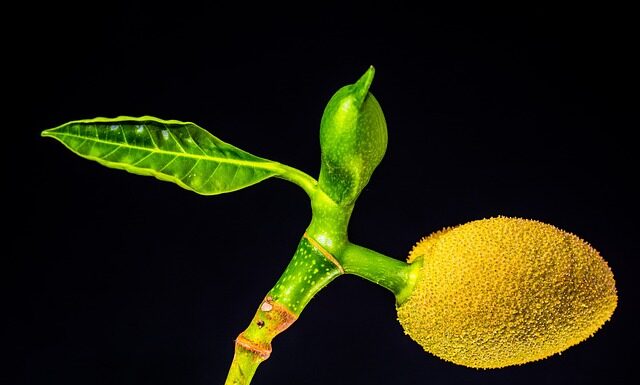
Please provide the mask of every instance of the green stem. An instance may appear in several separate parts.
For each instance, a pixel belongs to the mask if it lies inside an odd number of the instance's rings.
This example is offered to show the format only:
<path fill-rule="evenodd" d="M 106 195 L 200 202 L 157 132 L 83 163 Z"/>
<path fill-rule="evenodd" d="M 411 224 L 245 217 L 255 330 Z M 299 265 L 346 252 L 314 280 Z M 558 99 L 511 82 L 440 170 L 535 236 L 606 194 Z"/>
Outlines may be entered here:
<path fill-rule="evenodd" d="M 233 360 L 224 385 L 249 385 L 259 365 L 265 358 L 253 351 L 240 346 L 236 343 Z"/>
<path fill-rule="evenodd" d="M 225 385 L 248 385 L 260 363 L 267 359 L 271 352 L 271 342 L 280 333 L 287 329 L 297 318 L 315 294 L 344 272 L 335 259 L 315 241 L 306 235 L 301 240 L 291 261 L 281 277 L 262 302 L 249 326 L 240 334 L 236 340 L 234 356 Z"/>
<path fill-rule="evenodd" d="M 353 210 L 353 204 L 338 204 L 319 188 L 316 181 L 303 172 L 283 165 L 283 171 L 279 176 L 297 184 L 304 189 L 311 198 L 312 220 L 298 246 L 293 258 L 280 278 L 261 303 L 251 323 L 236 339 L 235 353 L 225 385 L 248 385 L 261 362 L 270 357 L 272 340 L 292 324 L 315 295 L 339 275 L 346 273 L 357 275 L 389 289 L 396 297 L 397 304 L 401 304 L 408 296 L 415 281 L 417 264 L 410 265 L 349 242 L 347 235 L 348 224 Z"/>
<path fill-rule="evenodd" d="M 402 304 L 408 297 L 412 289 L 416 279 L 419 268 L 419 264 L 408 264 L 399 260 L 391 258 L 382 254 L 364 247 L 349 243 L 338 258 L 343 266 L 345 273 L 357 275 L 390 290 L 395 296 L 398 304 Z"/>
<path fill-rule="evenodd" d="M 338 204 L 322 191 L 318 189 L 312 198 L 312 206 L 313 216 L 307 232 L 310 237 L 318 242 L 321 247 L 329 251 L 347 273 L 356 275 L 389 289 L 395 296 L 398 304 L 403 303 L 411 292 L 416 278 L 419 264 L 408 264 L 364 247 L 349 242 L 347 234 L 348 225 L 353 209 L 353 205 L 342 205 Z"/>
<path fill-rule="evenodd" d="M 302 171 L 284 164 L 279 164 L 280 174 L 276 177 L 286 180 L 295 184 L 302 188 L 307 194 L 311 199 L 316 194 L 318 190 L 317 186 L 318 182 L 312 177 Z"/>
<path fill-rule="evenodd" d="M 269 294 L 274 300 L 287 308 L 294 314 L 298 316 L 313 297 L 323 288 L 338 276 L 344 273 L 343 269 L 331 255 L 305 233 L 299 244 L 295 254 L 286 269 Z"/>
<path fill-rule="evenodd" d="M 353 204 L 343 205 L 338 204 L 334 201 L 322 190 L 318 189 L 311 198 L 312 218 L 311 222 L 306 231 L 309 236 L 320 244 L 325 249 L 338 259 L 344 248 L 348 245 L 347 228 L 354 206 Z"/>

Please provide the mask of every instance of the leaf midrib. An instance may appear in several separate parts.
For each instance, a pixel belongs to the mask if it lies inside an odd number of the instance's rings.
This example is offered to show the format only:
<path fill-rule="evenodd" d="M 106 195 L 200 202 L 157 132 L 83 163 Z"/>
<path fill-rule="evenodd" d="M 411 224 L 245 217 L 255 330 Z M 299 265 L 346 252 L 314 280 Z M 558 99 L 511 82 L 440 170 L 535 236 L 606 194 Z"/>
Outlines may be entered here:
<path fill-rule="evenodd" d="M 182 152 L 178 151 L 170 151 L 164 150 L 158 147 L 152 139 L 155 148 L 151 148 L 109 141 L 97 138 L 92 138 L 76 134 L 56 132 L 58 133 L 48 133 L 52 136 L 64 136 L 87 140 L 89 140 L 94 142 L 117 146 L 122 148 L 126 148 L 150 152 L 160 154 L 178 156 L 207 161 L 231 164 L 256 168 L 260 168 L 278 173 L 281 172 L 277 162 L 267 160 L 251 161 L 215 157 L 208 155 L 201 155 L 184 152 L 184 148 L 176 141 L 176 142 L 183 150 Z M 202 150 L 201 146 L 194 141 L 194 143 Z M 134 167 L 143 168 L 132 164 L 131 166 Z M 94 158 L 105 159 L 101 157 L 96 157 Z M 113 163 L 119 163 L 117 162 L 109 161 Z"/>

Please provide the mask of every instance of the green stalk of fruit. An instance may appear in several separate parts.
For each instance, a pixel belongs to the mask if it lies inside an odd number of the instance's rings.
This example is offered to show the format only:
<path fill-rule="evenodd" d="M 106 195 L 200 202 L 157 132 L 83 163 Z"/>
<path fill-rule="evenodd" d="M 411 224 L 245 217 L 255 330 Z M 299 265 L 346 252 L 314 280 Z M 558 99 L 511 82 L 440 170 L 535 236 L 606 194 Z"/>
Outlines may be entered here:
<path fill-rule="evenodd" d="M 55 138 L 76 154 L 107 166 L 168 181 L 203 195 L 214 195 L 238 190 L 272 177 L 284 179 L 301 187 L 310 198 L 312 217 L 287 268 L 260 303 L 253 319 L 236 340 L 234 357 L 225 384 L 249 384 L 259 365 L 272 353 L 272 340 L 297 320 L 313 296 L 342 274 L 354 274 L 386 288 L 395 295 L 398 318 L 406 333 L 427 351 L 450 362 L 476 368 L 495 368 L 526 363 L 556 354 L 589 337 L 610 318 L 617 304 L 615 283 L 609 267 L 596 250 L 575 235 L 534 220 L 500 217 L 478 220 L 432 234 L 415 245 L 406 263 L 352 243 L 348 240 L 348 225 L 358 197 L 383 158 L 387 147 L 387 126 L 379 103 L 369 91 L 375 71 L 371 66 L 359 80 L 338 90 L 326 105 L 320 128 L 321 166 L 317 180 L 298 169 L 253 155 L 220 140 L 195 124 L 146 116 L 138 117 L 99 118 L 73 121 L 43 132 L 43 136 Z"/>

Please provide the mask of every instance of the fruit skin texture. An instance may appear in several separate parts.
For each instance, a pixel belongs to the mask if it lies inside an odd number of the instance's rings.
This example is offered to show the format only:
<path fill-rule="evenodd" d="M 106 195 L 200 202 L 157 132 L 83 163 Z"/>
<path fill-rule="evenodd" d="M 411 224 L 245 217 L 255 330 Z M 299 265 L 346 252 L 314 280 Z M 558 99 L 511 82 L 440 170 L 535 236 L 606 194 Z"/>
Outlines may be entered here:
<path fill-rule="evenodd" d="M 560 352 L 584 340 L 595 333 L 612 315 L 617 303 L 615 283 L 611 270 L 596 250 L 576 236 L 538 221 L 515 218 L 497 217 L 471 222 L 435 233 L 420 241 L 411 252 L 407 262 L 413 263 L 421 261 L 423 265 L 412 293 L 406 301 L 397 307 L 398 319 L 407 334 L 429 352 L 447 361 L 474 368 L 497 368 L 539 360 Z"/>

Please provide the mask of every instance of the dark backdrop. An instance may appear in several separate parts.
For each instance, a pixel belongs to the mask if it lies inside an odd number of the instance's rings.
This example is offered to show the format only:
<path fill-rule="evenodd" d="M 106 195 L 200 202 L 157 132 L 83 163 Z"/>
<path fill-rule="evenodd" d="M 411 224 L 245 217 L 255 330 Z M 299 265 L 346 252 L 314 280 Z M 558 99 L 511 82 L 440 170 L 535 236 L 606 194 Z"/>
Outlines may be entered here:
<path fill-rule="evenodd" d="M 612 320 L 592 338 L 556 357 L 519 367 L 480 371 L 450 364 L 426 353 L 401 332 L 390 292 L 353 276 L 340 277 L 315 298 L 290 330 L 275 339 L 273 356 L 259 368 L 254 384 L 590 384 L 632 381 L 634 356 L 624 349 L 638 345 L 636 277 L 638 251 L 635 221 L 637 203 L 635 142 L 630 133 L 638 122 L 624 117 L 631 105 L 623 95 L 628 83 L 629 10 L 592 8 L 469 8 L 465 6 L 410 8 L 399 3 L 358 7 L 328 2 L 290 6 L 174 2 L 170 4 L 131 1 L 31 6 L 16 16 L 21 22 L 6 34 L 15 67 L 5 72 L 6 83 L 16 86 L 9 95 L 9 126 L 4 128 L 5 184 L 10 266 L 5 335 L 11 357 L 8 384 L 222 384 L 233 353 L 233 342 L 286 265 L 310 217 L 307 197 L 296 186 L 274 179 L 235 193 L 212 197 L 199 196 L 168 183 L 107 168 L 75 156 L 55 141 L 38 137 L 41 130 L 82 118 L 148 115 L 195 122 L 222 139 L 252 153 L 294 166 L 316 177 L 319 167 L 318 125 L 325 104 L 336 89 L 357 79 L 372 64 L 378 70 L 371 90 L 383 106 L 389 129 L 389 150 L 357 204 L 350 228 L 351 240 L 402 260 L 418 239 L 440 228 L 498 214 L 546 221 L 586 239 L 605 256 L 615 275 L 621 300 Z"/>

